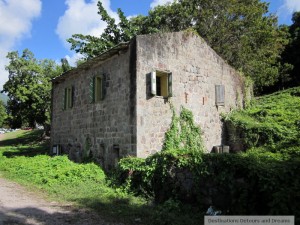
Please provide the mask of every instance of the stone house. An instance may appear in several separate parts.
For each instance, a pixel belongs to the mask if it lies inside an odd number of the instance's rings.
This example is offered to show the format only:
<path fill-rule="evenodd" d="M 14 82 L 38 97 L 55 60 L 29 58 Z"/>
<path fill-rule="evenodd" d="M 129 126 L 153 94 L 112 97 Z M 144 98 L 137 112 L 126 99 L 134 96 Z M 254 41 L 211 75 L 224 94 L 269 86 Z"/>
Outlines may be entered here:
<path fill-rule="evenodd" d="M 70 157 L 78 161 L 85 157 L 93 157 L 101 164 L 107 166 L 114 165 L 119 158 L 130 155 L 140 157 L 145 157 L 161 150 L 165 133 L 168 129 L 171 121 L 172 113 L 169 102 L 178 110 L 182 106 L 193 111 L 195 121 L 202 129 L 206 149 L 209 153 L 214 146 L 223 144 L 222 125 L 220 114 L 242 106 L 245 94 L 244 85 L 244 78 L 211 49 L 201 37 L 191 31 L 182 31 L 182 32 L 139 35 L 127 43 L 122 43 L 99 56 L 94 58 L 54 79 L 52 91 L 52 103 L 51 142 L 54 151 L 59 148 L 63 153 L 68 153 Z"/>

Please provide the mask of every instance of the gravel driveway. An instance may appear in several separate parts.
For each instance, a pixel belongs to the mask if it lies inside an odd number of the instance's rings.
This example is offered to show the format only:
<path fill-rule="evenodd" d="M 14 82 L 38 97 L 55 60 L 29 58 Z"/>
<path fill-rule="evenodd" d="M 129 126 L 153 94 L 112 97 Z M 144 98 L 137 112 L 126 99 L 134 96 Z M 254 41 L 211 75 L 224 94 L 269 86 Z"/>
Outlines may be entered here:
<path fill-rule="evenodd" d="M 46 201 L 32 192 L 28 192 L 25 188 L 13 182 L 4 179 L 0 177 L 0 225 L 70 225 L 68 224 L 77 225 L 125 225 L 121 223 L 120 224 L 106 222 L 93 212 L 88 210 L 78 209 L 69 205 L 63 205 L 60 203 Z"/>

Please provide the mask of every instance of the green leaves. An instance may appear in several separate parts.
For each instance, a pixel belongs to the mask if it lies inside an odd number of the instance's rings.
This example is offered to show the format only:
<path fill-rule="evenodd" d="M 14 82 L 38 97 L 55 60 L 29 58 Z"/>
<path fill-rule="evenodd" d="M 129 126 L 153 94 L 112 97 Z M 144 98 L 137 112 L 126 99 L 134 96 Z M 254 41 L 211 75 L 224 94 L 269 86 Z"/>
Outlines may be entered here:
<path fill-rule="evenodd" d="M 5 106 L 2 100 L 0 100 L 0 127 L 2 127 L 5 120 L 6 120 L 7 116 L 7 114 Z"/>
<path fill-rule="evenodd" d="M 110 17 L 100 1 L 99 1 L 97 5 L 99 10 L 98 13 L 103 21 L 107 23 L 107 26 L 104 31 L 100 36 L 101 37 L 96 37 L 89 35 L 75 34 L 71 36 L 73 37 L 66 40 L 71 44 L 71 50 L 75 50 L 77 53 L 81 53 L 85 58 L 92 58 L 99 55 L 103 52 L 111 48 L 120 43 L 129 41 L 132 37 L 136 35 L 137 28 L 134 24 L 130 23 L 128 19 L 127 19 L 122 11 L 118 8 L 118 14 L 120 21 L 117 25 L 114 18 Z"/>
<path fill-rule="evenodd" d="M 245 110 L 232 112 L 224 118 L 230 136 L 229 141 L 233 143 L 236 142 L 240 142 L 244 143 L 244 147 L 246 148 L 263 146 L 268 149 L 276 152 L 288 147 L 297 145 L 299 137 L 299 128 L 296 123 L 299 119 L 300 111 L 300 97 L 299 99 L 300 88 L 294 88 L 261 97 L 255 101 L 252 102 L 252 105 Z"/>
<path fill-rule="evenodd" d="M 281 80 L 282 82 L 282 88 L 286 87 L 290 87 L 299 86 L 300 84 L 300 75 L 299 77 L 300 69 L 300 55 L 299 51 L 300 45 L 300 12 L 295 12 L 293 15 L 292 19 L 293 23 L 290 27 L 282 27 L 283 30 L 288 30 L 289 36 L 289 42 L 285 50 L 282 54 L 282 64 L 286 64 L 290 65 L 289 71 L 290 75 L 287 80 Z M 285 79 L 286 77 L 286 73 L 284 77 Z"/>
<path fill-rule="evenodd" d="M 62 72 L 61 68 L 54 61 L 46 59 L 40 60 L 35 59 L 33 53 L 27 49 L 25 49 L 20 57 L 17 51 L 8 53 L 7 57 L 10 61 L 6 69 L 9 73 L 9 80 L 3 85 L 3 92 L 6 92 L 9 98 L 8 103 L 8 109 L 10 117 L 10 125 L 13 127 L 27 126 L 34 127 L 35 123 L 43 124 L 50 122 L 49 111 L 50 113 L 51 83 L 51 79 L 58 75 Z"/>
<path fill-rule="evenodd" d="M 299 167 L 299 155 L 290 158 L 290 152 L 280 153 L 274 153 L 252 150 L 245 153 L 231 154 L 193 154 L 176 151 L 163 151 L 155 154 L 149 157 L 145 160 L 136 158 L 123 159 L 120 163 L 120 168 L 125 172 L 131 171 L 129 178 L 131 179 L 130 188 L 137 193 L 142 189 L 144 193 L 153 194 L 157 203 L 175 201 L 181 204 L 186 201 L 194 203 L 197 207 L 199 211 L 203 211 L 211 205 L 229 214 L 240 215 L 274 214 L 275 215 L 290 214 L 298 216 L 300 212 L 299 203 L 299 190 L 300 180 L 298 175 Z M 202 159 L 195 162 L 194 157 L 198 155 Z M 151 172 L 146 176 L 145 174 Z M 297 149 L 300 150 L 298 145 Z"/>
<path fill-rule="evenodd" d="M 200 127 L 195 125 L 193 115 L 191 111 L 185 108 L 181 108 L 180 116 L 178 117 L 175 112 L 175 110 L 172 106 L 173 113 L 172 120 L 170 127 L 170 129 L 166 132 L 165 136 L 165 140 L 163 150 L 180 150 L 190 152 L 203 152 L 204 148 L 202 138 L 202 132 Z"/>

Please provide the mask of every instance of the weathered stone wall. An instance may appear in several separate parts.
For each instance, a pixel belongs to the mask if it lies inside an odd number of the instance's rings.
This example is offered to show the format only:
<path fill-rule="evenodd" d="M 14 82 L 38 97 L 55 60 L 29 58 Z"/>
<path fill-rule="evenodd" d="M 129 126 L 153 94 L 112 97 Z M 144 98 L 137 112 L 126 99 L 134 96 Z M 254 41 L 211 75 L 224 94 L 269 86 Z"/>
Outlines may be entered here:
<path fill-rule="evenodd" d="M 161 150 L 164 138 L 164 135 L 170 124 L 172 115 L 168 101 L 172 103 L 179 112 L 181 105 L 193 111 L 196 123 L 201 127 L 203 133 L 203 138 L 207 151 L 211 151 L 213 146 L 223 144 L 222 135 L 223 130 L 220 118 L 220 114 L 226 112 L 243 105 L 243 78 L 208 46 L 202 38 L 195 34 L 187 32 L 170 33 L 139 36 L 137 38 L 137 135 L 137 155 L 142 158 Z M 173 97 L 165 98 L 151 95 L 150 86 L 150 74 L 152 70 L 172 71 L 173 89 Z M 215 99 L 215 85 L 225 85 L 225 106 L 216 106 Z"/>
<path fill-rule="evenodd" d="M 120 157 L 136 154 L 136 133 L 135 110 L 135 63 L 129 59 L 135 59 L 135 53 L 129 50 L 135 48 L 130 48 L 122 52 L 114 55 L 104 61 L 99 61 L 84 69 L 76 69 L 68 72 L 60 78 L 56 79 L 53 84 L 53 100 L 51 137 L 52 145 L 60 144 L 63 152 L 68 153 L 70 157 L 77 161 L 81 161 L 85 157 L 93 157 L 101 164 L 107 167 L 115 164 L 115 161 Z M 106 95 L 104 100 L 96 103 L 90 103 L 90 98 L 89 94 L 90 88 L 90 78 L 97 74 L 106 74 Z M 63 110 L 64 88 L 74 86 L 74 103 L 72 108 Z"/>

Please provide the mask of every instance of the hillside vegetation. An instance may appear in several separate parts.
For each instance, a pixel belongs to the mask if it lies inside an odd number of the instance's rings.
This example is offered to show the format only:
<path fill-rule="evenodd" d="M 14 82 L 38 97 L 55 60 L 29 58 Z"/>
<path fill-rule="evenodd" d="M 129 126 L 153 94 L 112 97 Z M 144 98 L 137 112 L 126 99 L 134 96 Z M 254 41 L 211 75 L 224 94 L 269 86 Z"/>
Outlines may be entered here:
<path fill-rule="evenodd" d="M 298 87 L 258 98 L 245 110 L 233 111 L 229 114 L 224 116 L 231 146 L 239 153 L 235 154 L 208 154 L 180 149 L 167 149 L 145 159 L 131 158 L 122 159 L 120 163 L 121 180 L 125 178 L 127 183 L 134 192 L 154 197 L 157 202 L 172 202 L 172 206 L 176 206 L 176 202 L 193 204 L 197 206 L 199 210 L 204 212 L 210 206 L 224 214 L 235 215 L 296 215 L 296 224 L 300 222 L 299 218 L 300 214 L 300 178 L 298 174 L 300 169 L 300 149 L 299 145 L 300 133 L 300 88 Z"/>
<path fill-rule="evenodd" d="M 240 111 L 235 111 L 223 117 L 224 118 L 229 136 L 229 143 L 236 148 L 238 147 L 242 149 L 235 150 L 243 150 L 250 149 L 260 151 L 281 152 L 288 151 L 291 153 L 300 155 L 300 148 L 299 150 L 300 138 L 300 87 L 297 87 L 278 92 L 258 98 L 252 102 L 251 106 L 244 110 Z"/>

